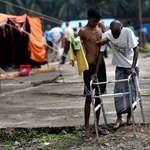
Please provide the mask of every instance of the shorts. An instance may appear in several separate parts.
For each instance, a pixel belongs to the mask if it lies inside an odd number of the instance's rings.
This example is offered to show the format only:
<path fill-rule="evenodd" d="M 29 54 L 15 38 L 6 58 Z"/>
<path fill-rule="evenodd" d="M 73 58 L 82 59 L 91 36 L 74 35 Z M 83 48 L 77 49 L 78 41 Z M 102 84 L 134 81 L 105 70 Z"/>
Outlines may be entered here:
<path fill-rule="evenodd" d="M 91 94 L 90 90 L 90 86 L 91 76 L 95 73 L 96 65 L 96 64 L 89 64 L 89 70 L 85 70 L 83 73 L 84 87 L 83 97 L 84 96 L 92 95 Z M 106 82 L 106 71 L 105 64 L 104 60 L 101 64 L 100 69 L 99 67 L 97 78 L 98 78 L 98 82 Z M 95 95 L 99 95 L 98 88 L 98 86 L 99 86 L 102 94 L 105 92 L 106 88 L 106 84 L 101 84 L 101 85 L 93 85 L 93 89 L 95 89 Z"/>

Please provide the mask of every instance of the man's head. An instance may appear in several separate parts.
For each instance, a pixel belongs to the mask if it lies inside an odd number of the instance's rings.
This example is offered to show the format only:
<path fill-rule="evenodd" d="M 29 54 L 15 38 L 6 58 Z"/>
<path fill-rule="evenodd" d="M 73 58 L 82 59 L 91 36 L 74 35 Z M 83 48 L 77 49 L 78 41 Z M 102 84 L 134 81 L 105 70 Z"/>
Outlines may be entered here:
<path fill-rule="evenodd" d="M 132 21 L 128 21 L 127 23 L 129 26 L 133 26 L 133 25 Z"/>
<path fill-rule="evenodd" d="M 55 27 L 59 27 L 60 26 L 56 23 L 55 22 Z"/>
<path fill-rule="evenodd" d="M 66 22 L 66 27 L 70 26 L 69 25 L 69 22 Z"/>
<path fill-rule="evenodd" d="M 51 29 L 51 25 L 47 25 L 46 29 L 49 30 Z"/>
<path fill-rule="evenodd" d="M 82 27 L 82 23 L 80 21 L 79 23 L 79 27 Z"/>
<path fill-rule="evenodd" d="M 87 20 L 88 18 L 88 23 L 89 23 L 91 27 L 95 28 L 99 21 L 100 21 L 102 14 L 101 16 L 101 12 L 99 8 L 95 6 L 93 7 L 91 7 L 88 11 L 87 16 L 88 14 Z"/>
<path fill-rule="evenodd" d="M 121 28 L 121 23 L 117 20 L 115 20 L 111 22 L 110 27 L 111 32 L 114 38 L 118 38 L 121 32 L 122 26 Z"/>

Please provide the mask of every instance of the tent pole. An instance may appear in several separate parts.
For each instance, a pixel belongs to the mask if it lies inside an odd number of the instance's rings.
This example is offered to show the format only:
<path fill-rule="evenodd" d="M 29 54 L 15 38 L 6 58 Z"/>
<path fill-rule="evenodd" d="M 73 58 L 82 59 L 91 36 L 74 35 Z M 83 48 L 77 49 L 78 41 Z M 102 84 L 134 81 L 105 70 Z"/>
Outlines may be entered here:
<path fill-rule="evenodd" d="M 44 34 L 44 19 L 43 18 L 45 17 L 41 17 L 42 26 L 42 30 Z M 47 62 L 47 67 L 49 67 L 48 58 L 48 48 L 46 48 L 46 52 Z"/>
<path fill-rule="evenodd" d="M 139 15 L 140 29 L 140 47 L 143 47 L 143 41 L 142 38 L 143 40 L 142 35 L 142 17 L 141 13 L 142 15 L 141 8 L 141 0 L 139 0 Z"/>
<path fill-rule="evenodd" d="M 10 24 L 11 25 L 10 28 L 12 40 L 12 57 L 14 68 L 16 68 L 16 66 L 14 56 L 14 38 L 13 34 L 12 25 L 11 21 L 8 19 L 10 21 L 8 21 Z"/>

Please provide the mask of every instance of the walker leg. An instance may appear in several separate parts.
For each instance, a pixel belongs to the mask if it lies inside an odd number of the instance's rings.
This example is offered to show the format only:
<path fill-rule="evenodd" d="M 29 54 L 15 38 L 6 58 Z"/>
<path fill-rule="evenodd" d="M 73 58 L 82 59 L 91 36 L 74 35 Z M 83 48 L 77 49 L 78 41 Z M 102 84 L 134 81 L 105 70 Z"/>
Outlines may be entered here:
<path fill-rule="evenodd" d="M 133 132 L 133 137 L 137 137 L 135 130 L 135 126 L 134 115 L 132 104 L 131 90 L 131 87 L 129 82 L 131 81 L 128 81 L 128 85 L 130 93 L 129 92 L 130 104 L 131 114 L 132 118 Z"/>
<path fill-rule="evenodd" d="M 140 100 L 139 100 L 141 111 L 141 113 L 143 121 L 143 125 L 146 125 L 144 114 L 143 107 L 142 103 L 141 98 L 140 92 L 138 92 L 138 96 Z"/>
<path fill-rule="evenodd" d="M 90 86 L 91 95 L 91 99 L 93 108 L 94 122 L 96 134 L 96 141 L 99 142 L 98 130 L 97 126 L 97 122 L 95 109 L 95 105 L 93 97 L 93 93 L 92 86 Z"/>
<path fill-rule="evenodd" d="M 101 98 L 100 100 L 102 108 L 103 115 L 105 124 L 107 127 L 107 121 L 105 113 L 104 105 L 103 104 L 103 100 Z M 99 95 L 101 95 L 101 92 L 99 86 L 97 84 L 98 88 Z M 98 81 L 97 82 L 98 84 Z"/>
<path fill-rule="evenodd" d="M 93 105 L 93 110 L 94 118 L 94 122 L 96 134 L 96 141 L 99 142 L 98 130 L 97 126 L 97 122 L 95 109 L 95 105 Z"/>
<path fill-rule="evenodd" d="M 136 85 L 136 89 L 138 93 L 138 96 L 140 100 L 139 99 L 141 111 L 143 122 L 144 125 L 146 125 L 144 114 L 142 102 L 140 92 L 140 90 L 138 78 L 139 77 L 135 76 Z"/>

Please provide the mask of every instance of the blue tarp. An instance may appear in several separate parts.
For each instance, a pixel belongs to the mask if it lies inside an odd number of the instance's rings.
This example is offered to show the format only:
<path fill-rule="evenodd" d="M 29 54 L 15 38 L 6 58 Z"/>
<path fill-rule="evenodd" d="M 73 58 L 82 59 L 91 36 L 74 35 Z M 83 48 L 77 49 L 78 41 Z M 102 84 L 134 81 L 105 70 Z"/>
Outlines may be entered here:
<path fill-rule="evenodd" d="M 146 32 L 144 33 L 150 35 L 150 24 L 142 24 L 142 29 Z"/>
<path fill-rule="evenodd" d="M 73 20 L 69 21 L 69 26 L 73 28 L 77 27 L 79 24 L 80 21 L 82 24 L 82 26 L 85 26 L 88 22 L 87 18 L 86 20 Z M 109 28 L 110 27 L 110 23 L 114 20 L 116 19 L 111 18 L 109 19 L 102 19 L 104 23 L 104 26 L 105 24 L 106 28 Z M 61 27 L 63 30 L 64 31 L 66 27 L 65 22 L 63 22 L 63 25 L 62 23 Z"/>

